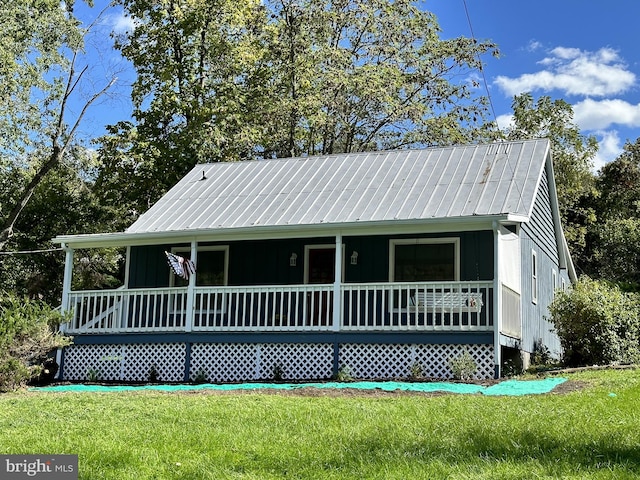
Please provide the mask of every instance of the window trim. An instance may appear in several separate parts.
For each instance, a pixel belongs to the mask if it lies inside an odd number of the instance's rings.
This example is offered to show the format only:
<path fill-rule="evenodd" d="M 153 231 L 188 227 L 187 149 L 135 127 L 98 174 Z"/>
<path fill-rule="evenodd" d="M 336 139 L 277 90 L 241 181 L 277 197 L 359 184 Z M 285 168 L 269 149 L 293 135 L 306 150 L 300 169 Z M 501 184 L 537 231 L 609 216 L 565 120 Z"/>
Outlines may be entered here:
<path fill-rule="evenodd" d="M 213 251 L 224 251 L 224 276 L 223 285 L 218 286 L 228 286 L 229 249 L 229 245 L 216 245 L 214 246 L 198 246 L 197 249 L 198 255 L 200 252 Z M 179 255 L 181 251 L 184 255 L 185 251 L 190 254 L 190 247 L 171 247 L 171 253 Z M 170 270 L 170 274 L 169 287 L 175 287 L 175 279 L 176 275 Z M 214 287 L 216 286 L 197 285 L 198 265 L 198 259 L 196 262 L 196 287 Z"/>
<path fill-rule="evenodd" d="M 533 304 L 537 304 L 539 296 L 539 281 L 538 283 L 539 275 L 539 268 L 537 254 L 536 250 L 531 250 L 531 300 Z"/>
<path fill-rule="evenodd" d="M 400 245 L 427 244 L 454 244 L 454 279 L 449 281 L 460 281 L 460 237 L 440 237 L 438 238 L 416 238 L 394 239 L 389 239 L 389 282 L 396 282 L 395 277 L 395 246 Z"/>

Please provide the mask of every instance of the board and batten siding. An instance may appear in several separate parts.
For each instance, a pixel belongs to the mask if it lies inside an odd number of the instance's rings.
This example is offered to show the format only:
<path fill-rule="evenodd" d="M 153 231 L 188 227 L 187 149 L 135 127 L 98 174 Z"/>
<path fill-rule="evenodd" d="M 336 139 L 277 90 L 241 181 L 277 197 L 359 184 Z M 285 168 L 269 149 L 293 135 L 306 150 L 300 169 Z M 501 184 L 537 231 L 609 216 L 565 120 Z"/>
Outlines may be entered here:
<path fill-rule="evenodd" d="M 548 307 L 554 297 L 555 291 L 561 284 L 561 278 L 568 278 L 566 270 L 560 271 L 558 250 L 551 207 L 547 169 L 545 167 L 535 201 L 530 221 L 522 224 L 521 228 L 522 304 L 522 332 L 521 347 L 524 352 L 534 352 L 534 342 L 539 340 L 548 348 L 553 355 L 559 356 L 561 351 L 559 340 L 557 336 L 553 331 L 553 326 L 548 320 Z M 533 300 L 533 257 L 534 253 L 537 264 L 537 301 Z"/>
<path fill-rule="evenodd" d="M 394 239 L 419 238 L 460 238 L 460 281 L 493 280 L 493 233 L 489 230 L 485 231 L 457 232 L 431 234 L 354 236 L 343 237 L 344 253 L 344 278 L 347 283 L 387 282 L 389 278 L 389 242 Z M 313 238 L 300 238 L 228 242 L 223 245 L 229 245 L 229 262 L 228 285 L 285 285 L 302 284 L 304 280 L 304 259 L 305 245 L 335 245 L 335 239 L 331 237 L 317 237 Z M 132 247 L 130 255 L 129 280 L 129 288 L 149 288 L 169 286 L 170 271 L 166 261 L 164 250 L 171 251 L 172 247 L 190 248 L 185 244 Z M 292 253 L 297 254 L 297 264 L 294 268 L 289 265 L 289 259 Z M 352 266 L 349 260 L 354 251 L 358 252 L 358 263 Z M 202 249 L 215 244 L 210 242 L 198 244 Z"/>

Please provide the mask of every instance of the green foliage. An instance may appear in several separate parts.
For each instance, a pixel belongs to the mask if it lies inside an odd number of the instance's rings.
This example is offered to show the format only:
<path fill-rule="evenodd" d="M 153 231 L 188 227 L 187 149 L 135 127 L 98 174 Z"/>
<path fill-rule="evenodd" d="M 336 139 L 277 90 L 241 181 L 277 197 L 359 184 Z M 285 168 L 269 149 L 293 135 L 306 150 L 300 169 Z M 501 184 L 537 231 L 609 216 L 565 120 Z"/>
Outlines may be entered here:
<path fill-rule="evenodd" d="M 351 369 L 350 367 L 346 365 L 342 365 L 338 370 L 337 374 L 336 375 L 336 380 L 342 382 L 350 382 L 354 380 Z"/>
<path fill-rule="evenodd" d="M 534 100 L 532 94 L 526 93 L 515 97 L 513 102 L 514 124 L 508 135 L 509 139 L 549 138 L 551 142 L 552 157 L 561 219 L 567 241 L 571 251 L 578 258 L 585 247 L 588 226 L 596 221 L 595 211 L 585 204 L 585 199 L 595 194 L 594 177 L 591 171 L 598 146 L 595 137 L 581 135 L 579 126 L 573 122 L 573 107 L 564 100 L 553 100 L 547 95 Z"/>
<path fill-rule="evenodd" d="M 201 367 L 196 373 L 192 380 L 193 383 L 200 384 L 208 383 L 208 376 L 207 372 L 203 369 Z"/>
<path fill-rule="evenodd" d="M 465 381 L 471 380 L 474 376 L 477 370 L 477 365 L 474 359 L 466 349 L 463 353 L 450 359 L 449 362 L 449 366 L 455 379 Z"/>
<path fill-rule="evenodd" d="M 87 370 L 86 379 L 87 381 L 93 383 L 99 382 L 101 379 L 101 373 L 99 369 L 95 368 L 90 368 Z"/>
<path fill-rule="evenodd" d="M 627 142 L 621 155 L 615 160 L 606 164 L 600 171 L 596 179 L 597 194 L 591 200 L 591 205 L 600 221 L 590 226 L 586 255 L 582 267 L 586 272 L 595 277 L 636 286 L 640 283 L 640 138 L 634 143 Z"/>
<path fill-rule="evenodd" d="M 153 364 L 150 368 L 148 376 L 148 381 L 152 383 L 156 383 L 160 381 L 160 377 L 159 372 L 155 364 Z"/>
<path fill-rule="evenodd" d="M 592 260 L 595 271 L 599 277 L 611 280 L 636 283 L 640 282 L 640 217 L 623 219 L 607 218 L 594 227 L 597 237 L 594 247 Z"/>
<path fill-rule="evenodd" d="M 113 126 L 102 142 L 100 154 L 104 167 L 96 186 L 104 198 L 118 197 L 124 219 L 148 209 L 162 194 L 197 163 L 398 148 L 467 142 L 488 137 L 490 128 L 484 125 L 488 102 L 480 97 L 468 73 L 479 69 L 482 55 L 496 52 L 495 45 L 466 38 L 442 39 L 435 15 L 418 8 L 416 1 L 352 0 L 333 2 L 326 0 L 279 1 L 181 0 L 168 3 L 151 0 L 122 0 L 126 11 L 137 24 L 135 30 L 117 38 L 116 45 L 138 72 L 132 93 L 135 122 L 122 122 Z"/>
<path fill-rule="evenodd" d="M 542 341 L 543 340 L 539 339 L 534 341 L 534 345 L 533 352 L 531 356 L 531 364 L 535 366 L 544 366 L 549 365 L 553 362 L 553 358 L 549 349 Z"/>
<path fill-rule="evenodd" d="M 70 338 L 63 336 L 56 332 L 61 322 L 65 321 L 64 316 L 44 303 L 21 298 L 9 293 L 3 293 L 0 297 L 0 391 L 13 390 L 39 375 L 43 364 L 51 350 L 70 344 Z"/>
<path fill-rule="evenodd" d="M 93 155 L 85 149 L 72 149 L 64 159 L 63 164 L 51 171 L 36 188 L 29 202 L 16 222 L 14 234 L 6 244 L 6 251 L 29 251 L 59 247 L 50 242 L 55 235 L 82 233 L 94 233 L 111 230 L 110 212 L 99 205 L 91 190 L 91 179 L 95 166 Z M 0 276 L 3 288 L 17 294 L 41 299 L 52 305 L 60 305 L 65 252 L 55 251 L 51 252 L 28 254 L 0 255 Z M 124 264 L 124 251 L 113 249 L 94 250 L 88 251 L 78 251 L 75 256 L 74 287 L 99 288 L 118 286 L 121 276 L 120 271 Z M 3 191 L 0 186 L 0 204 L 11 204 L 11 187 Z"/>
<path fill-rule="evenodd" d="M 615 285 L 582 277 L 570 290 L 559 292 L 550 307 L 551 320 L 560 339 L 563 350 L 563 361 L 567 366 L 600 365 L 614 363 L 632 363 L 640 360 L 640 301 L 638 295 L 623 292 Z"/>
<path fill-rule="evenodd" d="M 272 373 L 272 377 L 274 381 L 278 382 L 283 380 L 284 376 L 284 371 L 281 365 L 277 364 L 276 363 L 273 367 Z"/>
<path fill-rule="evenodd" d="M 416 361 L 411 365 L 410 374 L 410 378 L 413 379 L 418 379 L 422 378 L 424 374 L 422 365 L 418 362 Z"/>

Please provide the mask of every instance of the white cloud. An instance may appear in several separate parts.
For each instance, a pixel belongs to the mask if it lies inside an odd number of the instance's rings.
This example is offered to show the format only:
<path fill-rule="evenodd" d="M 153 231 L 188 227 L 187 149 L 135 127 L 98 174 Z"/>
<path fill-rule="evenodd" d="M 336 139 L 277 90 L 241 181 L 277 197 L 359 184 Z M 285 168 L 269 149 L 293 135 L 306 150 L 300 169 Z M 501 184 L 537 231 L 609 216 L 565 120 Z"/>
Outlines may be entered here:
<path fill-rule="evenodd" d="M 600 96 L 619 94 L 626 91 L 636 83 L 636 77 L 634 73 L 628 70 L 615 50 L 608 48 L 603 48 L 595 52 L 584 51 L 576 48 L 556 47 L 550 51 L 548 56 L 539 62 L 544 68 L 538 72 L 525 74 L 514 78 L 503 76 L 498 76 L 495 81 L 499 88 L 508 96 L 512 96 L 527 92 L 532 92 L 537 90 L 548 91 L 559 90 L 568 95 Z"/>
<path fill-rule="evenodd" d="M 526 48 L 526 50 L 530 52 L 534 52 L 542 48 L 542 43 L 538 41 L 534 40 L 530 40 Z"/>
<path fill-rule="evenodd" d="M 496 119 L 497 124 L 499 128 L 499 129 L 504 131 L 510 129 L 513 125 L 512 126 L 514 118 L 512 114 L 502 114 L 504 115 L 499 115 Z"/>
<path fill-rule="evenodd" d="M 113 30 L 116 34 L 123 34 L 129 32 L 133 32 L 137 23 L 130 17 L 122 12 L 118 14 L 110 15 L 107 21 L 111 26 Z"/>
<path fill-rule="evenodd" d="M 598 152 L 594 160 L 594 171 L 598 171 L 607 163 L 617 158 L 623 152 L 623 144 L 620 139 L 618 132 L 614 130 L 602 131 L 595 132 L 595 135 L 598 140 L 599 148 Z"/>
<path fill-rule="evenodd" d="M 599 130 L 607 128 L 614 124 L 630 127 L 640 127 L 640 104 L 635 105 L 623 100 L 617 99 L 608 99 L 596 101 L 590 99 L 586 99 L 573 105 L 574 115 L 574 119 L 581 129 L 590 130 Z"/>

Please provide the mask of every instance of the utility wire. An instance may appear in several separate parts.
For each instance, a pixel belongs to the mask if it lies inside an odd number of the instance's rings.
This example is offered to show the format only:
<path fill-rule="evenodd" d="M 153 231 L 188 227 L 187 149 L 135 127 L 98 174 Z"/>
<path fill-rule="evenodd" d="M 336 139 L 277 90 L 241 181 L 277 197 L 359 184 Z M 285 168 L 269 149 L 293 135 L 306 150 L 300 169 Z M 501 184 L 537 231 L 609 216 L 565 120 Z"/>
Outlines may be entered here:
<path fill-rule="evenodd" d="M 42 253 L 60 251 L 64 250 L 60 247 L 56 248 L 46 249 L 35 250 L 23 251 L 18 251 L 0 252 L 0 255 L 12 255 L 29 254 Z"/>
<path fill-rule="evenodd" d="M 499 130 L 497 121 L 497 117 L 495 111 L 492 98 L 489 90 L 488 85 L 483 67 L 483 63 L 478 55 L 479 66 L 479 70 L 481 75 L 492 114 L 496 125 L 496 129 Z M 470 16 L 466 0 L 463 0 L 463 3 L 472 39 L 475 43 L 476 39 L 474 33 Z"/>

